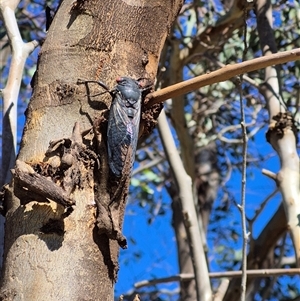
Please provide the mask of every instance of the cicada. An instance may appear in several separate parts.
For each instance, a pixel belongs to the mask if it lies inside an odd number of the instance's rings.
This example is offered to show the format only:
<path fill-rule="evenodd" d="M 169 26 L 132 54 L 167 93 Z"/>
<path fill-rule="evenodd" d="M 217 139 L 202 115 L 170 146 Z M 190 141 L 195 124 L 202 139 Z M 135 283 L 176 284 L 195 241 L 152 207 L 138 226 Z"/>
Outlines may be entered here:
<path fill-rule="evenodd" d="M 125 164 L 128 163 L 130 172 L 131 172 L 135 157 L 135 155 L 138 139 L 141 110 L 142 92 L 146 90 L 150 90 L 151 85 L 143 86 L 144 79 L 135 80 L 129 77 L 118 77 L 116 80 L 117 84 L 111 91 L 103 82 L 91 80 L 88 81 L 78 80 L 78 83 L 97 83 L 107 91 L 92 96 L 100 95 L 108 92 L 113 97 L 109 114 L 107 136 L 108 162 L 112 174 L 117 177 L 121 177 Z"/>
<path fill-rule="evenodd" d="M 131 170 L 134 162 L 138 139 L 141 109 L 142 92 L 143 88 L 138 81 L 128 77 L 120 77 L 116 79 L 117 85 L 111 93 L 113 97 L 109 115 L 107 135 L 108 161 L 111 172 L 117 177 L 121 177 L 126 160 L 129 160 Z"/>

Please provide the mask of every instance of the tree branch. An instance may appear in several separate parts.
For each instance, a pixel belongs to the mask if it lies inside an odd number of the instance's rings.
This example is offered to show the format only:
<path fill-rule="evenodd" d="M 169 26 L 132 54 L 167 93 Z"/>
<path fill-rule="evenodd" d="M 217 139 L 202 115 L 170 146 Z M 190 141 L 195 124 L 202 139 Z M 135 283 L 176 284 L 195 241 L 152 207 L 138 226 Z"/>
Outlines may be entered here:
<path fill-rule="evenodd" d="M 285 211 L 287 218 L 288 227 L 290 231 L 294 246 L 298 268 L 300 265 L 300 230 L 299 226 L 300 208 L 300 187 L 299 183 L 300 179 L 299 170 L 299 157 L 297 151 L 297 132 L 292 115 L 288 111 L 280 93 L 281 89 L 280 84 L 280 74 L 278 69 L 270 65 L 265 70 L 265 77 L 262 92 L 266 101 L 269 114 L 269 128 L 267 134 L 267 140 L 276 151 L 280 159 L 281 166 L 276 178 L 276 182 L 282 194 Z M 270 0 L 258 0 L 256 3 L 257 25 L 261 47 L 264 57 L 268 59 L 276 54 L 277 48 L 273 30 L 273 26 L 272 5 Z"/>
<path fill-rule="evenodd" d="M 172 97 L 182 95 L 197 89 L 204 86 L 209 85 L 220 82 L 225 81 L 235 76 L 245 73 L 265 68 L 268 66 L 276 65 L 298 60 L 300 59 L 300 48 L 292 50 L 278 53 L 276 53 L 266 56 L 261 57 L 235 64 L 231 65 L 227 65 L 220 69 L 207 74 L 201 75 L 186 81 L 175 84 L 163 89 L 154 92 L 147 95 L 145 102 L 147 107 L 149 107 L 156 103 L 163 102 Z"/>
<path fill-rule="evenodd" d="M 241 297 L 241 301 L 245 300 L 246 287 L 247 277 L 247 250 L 248 240 L 249 234 L 247 233 L 246 218 L 246 211 L 245 213 L 246 207 L 246 181 L 247 159 L 247 144 L 248 140 L 245 123 L 245 117 L 243 101 L 242 94 L 242 74 L 240 78 L 241 78 L 239 86 L 240 94 L 241 121 L 243 145 L 242 157 L 243 157 L 242 171 L 241 190 L 241 204 L 237 207 L 240 209 L 242 222 L 242 233 L 243 241 L 242 246 L 243 244 L 242 251 L 242 273 L 241 292 L 242 290 Z"/>
<path fill-rule="evenodd" d="M 247 264 L 248 269 L 258 269 L 263 267 L 267 259 L 268 255 L 280 237 L 285 233 L 287 229 L 286 224 L 286 217 L 284 211 L 282 203 L 275 213 L 259 235 L 256 239 L 251 241 L 250 245 L 250 249 L 248 253 Z M 231 281 L 228 289 L 224 298 L 224 301 L 228 301 L 237 300 L 240 298 L 240 286 L 241 282 L 238 278 Z M 248 283 L 248 287 L 252 287 L 255 278 L 249 278 L 247 282 Z"/>
<path fill-rule="evenodd" d="M 0 179 L 0 184 L 3 184 L 9 181 L 11 176 L 9 170 L 13 167 L 16 155 L 17 141 L 17 101 L 21 83 L 22 75 L 26 59 L 31 52 L 38 46 L 38 42 L 34 40 L 28 43 L 24 43 L 20 34 L 15 16 L 14 11 L 19 3 L 19 0 L 10 1 L 0 0 L 0 13 L 3 19 L 4 24 L 6 28 L 8 38 L 11 46 L 12 52 L 11 66 L 10 67 L 8 78 L 5 88 L 1 90 L 3 97 L 3 118 L 2 149 L 2 179 Z"/>
<path fill-rule="evenodd" d="M 186 172 L 183 165 L 175 145 L 171 131 L 168 124 L 164 109 L 160 115 L 158 121 L 158 127 L 163 146 L 179 192 L 179 198 L 181 202 L 182 211 L 184 218 L 186 230 L 189 239 L 191 254 L 193 262 L 194 271 L 198 301 L 202 300 L 205 301 L 210 301 L 212 297 L 212 293 L 209 281 L 207 264 L 204 251 L 198 222 L 194 204 L 191 179 Z"/>
<path fill-rule="evenodd" d="M 247 277 L 252 278 L 263 278 L 284 275 L 298 275 L 300 272 L 300 268 L 296 268 L 286 269 L 282 268 L 280 269 L 274 269 L 248 270 L 246 271 Z M 189 281 L 195 278 L 193 274 L 179 274 L 177 275 L 168 277 L 149 280 L 145 280 L 135 283 L 134 287 L 139 288 L 147 286 L 150 286 L 158 284 L 179 281 Z M 224 272 L 213 272 L 209 273 L 209 277 L 214 279 L 219 278 L 242 278 L 242 271 L 226 271 Z"/>

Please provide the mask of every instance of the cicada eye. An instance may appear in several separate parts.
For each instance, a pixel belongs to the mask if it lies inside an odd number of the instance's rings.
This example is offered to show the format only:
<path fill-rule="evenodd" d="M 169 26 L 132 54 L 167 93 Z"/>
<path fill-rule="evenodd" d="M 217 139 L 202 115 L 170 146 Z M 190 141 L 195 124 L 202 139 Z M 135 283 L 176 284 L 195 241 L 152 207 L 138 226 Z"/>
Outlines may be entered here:
<path fill-rule="evenodd" d="M 126 83 L 126 79 L 122 77 L 117 77 L 116 80 L 117 84 L 120 85 L 125 85 Z"/>

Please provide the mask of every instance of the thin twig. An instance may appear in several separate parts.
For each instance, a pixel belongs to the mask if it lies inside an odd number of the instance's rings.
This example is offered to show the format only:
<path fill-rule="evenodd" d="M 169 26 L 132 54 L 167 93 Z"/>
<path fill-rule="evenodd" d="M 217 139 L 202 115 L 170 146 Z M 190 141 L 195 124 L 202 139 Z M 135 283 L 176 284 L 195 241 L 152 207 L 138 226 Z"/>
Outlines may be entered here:
<path fill-rule="evenodd" d="M 243 156 L 242 173 L 241 198 L 241 204 L 239 207 L 241 212 L 242 220 L 242 235 L 243 239 L 242 256 L 242 268 L 241 291 L 241 296 L 240 300 L 245 301 L 246 292 L 247 274 L 247 247 L 249 234 L 247 233 L 246 218 L 246 212 L 245 214 L 246 206 L 246 181 L 247 159 L 247 144 L 248 140 L 246 126 L 245 113 L 243 99 L 242 82 L 243 84 L 243 74 L 241 74 L 239 78 L 240 109 L 241 121 L 243 145 L 242 158 Z M 247 22 L 246 24 L 247 16 L 247 12 L 245 8 L 244 13 L 244 30 L 243 34 L 244 38 L 244 42 L 243 61 L 244 61 L 246 56 L 247 50 Z"/>
<path fill-rule="evenodd" d="M 164 159 L 162 157 L 158 157 L 158 158 L 153 159 L 145 164 L 143 165 L 139 165 L 139 167 L 135 168 L 132 173 L 132 177 L 133 177 L 139 173 L 147 169 L 150 169 L 155 166 L 162 162 Z"/>
<path fill-rule="evenodd" d="M 249 278 L 263 278 L 283 275 L 287 275 L 291 276 L 300 274 L 300 268 L 296 268 L 286 269 L 283 268 L 279 269 L 267 269 L 257 270 L 259 269 L 251 270 L 247 270 L 246 273 Z M 184 281 L 189 281 L 194 279 L 194 274 L 179 274 L 172 276 L 168 277 L 149 280 L 145 280 L 135 283 L 134 288 L 138 288 L 155 285 L 163 283 L 175 282 Z M 209 277 L 214 279 L 219 278 L 242 278 L 242 271 L 227 271 L 225 272 L 213 272 L 209 273 Z"/>
<path fill-rule="evenodd" d="M 242 176 L 241 199 L 241 204 L 239 207 L 241 212 L 242 218 L 242 229 L 243 237 L 242 260 L 242 273 L 243 273 L 241 285 L 241 301 L 245 300 L 246 287 L 247 277 L 246 269 L 247 271 L 247 250 L 248 236 L 246 225 L 246 216 L 245 212 L 246 196 L 246 179 L 247 157 L 247 135 L 246 128 L 244 124 L 245 120 L 243 102 L 241 96 L 241 104 L 242 118 L 241 124 L 243 132 L 243 153 Z"/>
<path fill-rule="evenodd" d="M 262 174 L 263 174 L 268 177 L 275 181 L 277 185 L 278 180 L 277 179 L 277 175 L 271 171 L 270 171 L 266 169 L 262 169 Z"/>
<path fill-rule="evenodd" d="M 259 208 L 256 211 L 255 209 L 255 214 L 253 218 L 251 219 L 249 219 L 249 223 L 253 224 L 256 220 L 260 214 L 265 208 L 270 199 L 274 197 L 279 191 L 279 189 L 277 186 L 260 204 Z"/>
<path fill-rule="evenodd" d="M 223 135 L 227 132 L 231 132 L 235 131 L 241 127 L 240 123 L 236 125 L 231 125 L 224 128 L 217 134 L 217 138 L 222 141 L 226 143 L 235 144 L 241 144 L 244 142 L 243 139 L 233 139 L 227 138 Z M 248 135 L 248 139 L 254 136 L 259 130 L 263 128 L 264 125 L 262 123 L 261 125 L 257 125 Z M 255 124 L 255 121 L 252 122 L 248 124 L 244 124 L 244 127 L 245 129 Z M 243 131 L 243 126 L 242 129 Z"/>

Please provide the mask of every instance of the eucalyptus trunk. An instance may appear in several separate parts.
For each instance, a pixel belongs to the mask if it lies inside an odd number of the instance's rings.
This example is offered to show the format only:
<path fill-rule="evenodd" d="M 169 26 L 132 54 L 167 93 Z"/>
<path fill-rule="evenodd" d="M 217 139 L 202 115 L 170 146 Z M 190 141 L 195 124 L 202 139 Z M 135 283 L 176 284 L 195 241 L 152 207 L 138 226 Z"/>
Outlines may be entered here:
<path fill-rule="evenodd" d="M 127 76 L 136 79 L 144 77 L 153 82 L 156 75 L 160 53 L 172 23 L 177 15 L 183 0 L 149 1 L 81 1 L 65 0 L 61 4 L 54 18 L 40 52 L 37 69 L 33 82 L 33 94 L 26 113 L 27 119 L 12 182 L 5 187 L 5 213 L 6 218 L 4 262 L 0 295 L 0 300 L 113 300 L 114 283 L 117 279 L 119 246 L 120 242 L 118 230 L 113 228 L 112 215 L 117 216 L 121 230 L 129 182 L 129 175 L 119 183 L 111 178 L 107 162 L 106 139 L 107 115 L 112 99 L 109 93 L 92 97 L 104 90 L 96 84 L 81 84 L 86 80 L 101 80 L 110 88 L 115 87 L 115 79 L 119 76 Z M 146 111 L 142 109 L 141 135 L 155 123 L 160 106 L 155 106 Z M 117 205 L 110 209 L 111 189 L 117 185 L 122 185 Z"/>

